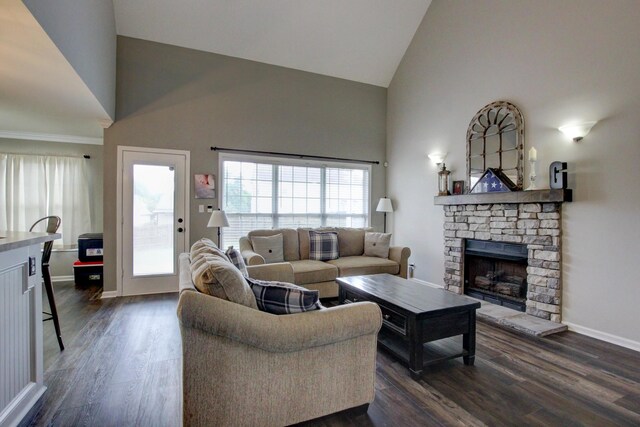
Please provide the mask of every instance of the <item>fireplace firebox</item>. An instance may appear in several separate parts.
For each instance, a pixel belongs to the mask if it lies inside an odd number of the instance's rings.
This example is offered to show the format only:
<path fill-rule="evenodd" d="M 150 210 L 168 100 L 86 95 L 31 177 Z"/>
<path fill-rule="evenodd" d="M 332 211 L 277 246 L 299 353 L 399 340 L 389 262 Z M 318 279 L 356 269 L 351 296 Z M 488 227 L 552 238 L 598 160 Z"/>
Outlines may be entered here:
<path fill-rule="evenodd" d="M 466 239 L 464 257 L 464 293 L 470 296 L 520 311 L 526 311 L 527 285 L 527 276 L 528 254 L 527 245 L 522 244 Z"/>

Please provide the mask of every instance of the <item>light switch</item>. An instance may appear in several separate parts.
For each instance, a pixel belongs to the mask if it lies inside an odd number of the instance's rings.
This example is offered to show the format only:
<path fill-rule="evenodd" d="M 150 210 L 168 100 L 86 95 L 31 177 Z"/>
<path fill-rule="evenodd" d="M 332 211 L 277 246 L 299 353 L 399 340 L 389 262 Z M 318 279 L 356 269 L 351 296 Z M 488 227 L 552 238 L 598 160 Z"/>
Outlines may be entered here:
<path fill-rule="evenodd" d="M 198 208 L 199 213 L 204 213 L 204 205 L 199 205 Z"/>
<path fill-rule="evenodd" d="M 207 211 L 208 213 L 212 213 L 213 211 L 213 206 L 209 205 L 208 207 L 207 205 Z"/>

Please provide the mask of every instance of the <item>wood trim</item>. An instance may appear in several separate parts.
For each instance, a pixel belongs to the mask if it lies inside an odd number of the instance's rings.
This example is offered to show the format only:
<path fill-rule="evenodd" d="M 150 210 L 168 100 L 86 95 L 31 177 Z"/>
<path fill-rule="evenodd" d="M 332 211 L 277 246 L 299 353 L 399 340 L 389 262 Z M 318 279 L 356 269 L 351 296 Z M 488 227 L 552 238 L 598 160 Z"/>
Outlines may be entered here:
<path fill-rule="evenodd" d="M 101 295 L 101 299 L 105 299 L 114 298 L 118 297 L 118 291 L 103 291 Z"/>
<path fill-rule="evenodd" d="M 68 143 L 73 143 L 95 145 L 103 145 L 103 138 L 83 136 L 54 134 L 30 132 L 0 130 L 0 138 L 14 139 L 38 141 L 46 141 Z"/>
<path fill-rule="evenodd" d="M 531 203 L 572 202 L 572 189 L 550 189 L 548 190 L 537 190 L 509 192 L 491 193 L 471 194 L 447 196 L 434 196 L 434 205 L 461 205 L 484 204 L 507 203 Z"/>

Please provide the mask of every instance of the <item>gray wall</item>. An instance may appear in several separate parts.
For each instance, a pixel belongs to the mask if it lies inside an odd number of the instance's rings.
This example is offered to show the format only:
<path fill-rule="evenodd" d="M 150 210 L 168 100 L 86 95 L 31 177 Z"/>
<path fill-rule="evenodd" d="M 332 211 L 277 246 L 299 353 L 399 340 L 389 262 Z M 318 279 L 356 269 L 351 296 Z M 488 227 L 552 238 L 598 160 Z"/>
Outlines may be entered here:
<path fill-rule="evenodd" d="M 151 147 L 189 150 L 191 154 L 191 173 L 212 172 L 218 176 L 218 155 L 210 150 L 210 146 L 297 153 L 384 161 L 386 130 L 386 89 L 378 87 L 240 59 L 125 37 L 118 37 L 117 62 L 117 92 L 116 121 L 105 133 L 105 212 L 105 290 L 115 290 L 116 236 L 116 166 L 118 145 Z M 385 192 L 385 168 L 380 165 L 372 168 L 372 222 L 375 227 L 382 229 L 382 215 L 374 213 L 377 201 Z M 214 230 L 205 228 L 209 215 L 197 213 L 197 205 L 204 203 L 191 197 L 190 240 L 194 241 L 202 236 L 213 236 Z"/>
<path fill-rule="evenodd" d="M 106 112 L 111 118 L 115 118 L 115 78 L 116 56 L 116 35 L 115 18 L 112 0 L 58 0 L 54 1 L 32 0 L 23 0 L 23 2 L 100 103 Z"/>
<path fill-rule="evenodd" d="M 64 155 L 75 156 L 90 155 L 91 159 L 87 159 L 89 168 L 92 192 L 91 209 L 93 229 L 85 232 L 102 232 L 103 222 L 103 146 L 82 144 L 10 139 L 0 138 L 0 152 L 22 154 L 53 155 Z M 51 276 L 68 276 L 73 275 L 72 263 L 77 259 L 77 250 L 65 250 L 61 251 L 55 250 L 51 258 Z"/>
<path fill-rule="evenodd" d="M 513 1 L 493 0 L 435 0 L 431 5 L 388 90 L 388 193 L 399 200 L 394 231 L 397 239 L 411 247 L 417 278 L 437 284 L 443 284 L 443 208 L 432 204 L 437 191 L 436 167 L 427 160 L 427 153 L 439 151 L 448 153 L 446 163 L 452 170 L 453 180 L 465 179 L 465 135 L 469 123 L 476 112 L 490 102 L 504 99 L 515 103 L 524 113 L 526 124 L 525 152 L 533 145 L 538 149 L 538 177 L 542 187 L 548 186 L 547 166 L 554 160 L 569 161 L 570 187 L 574 189 L 574 202 L 563 205 L 563 320 L 579 331 L 640 349 L 640 329 L 637 325 L 637 304 L 640 299 L 640 288 L 637 284 L 637 247 L 640 236 L 640 224 L 637 219 L 640 208 L 640 140 L 640 25 L 640 1 L 563 0 Z M 588 136 L 578 144 L 566 139 L 556 128 L 572 120 L 600 120 Z"/>

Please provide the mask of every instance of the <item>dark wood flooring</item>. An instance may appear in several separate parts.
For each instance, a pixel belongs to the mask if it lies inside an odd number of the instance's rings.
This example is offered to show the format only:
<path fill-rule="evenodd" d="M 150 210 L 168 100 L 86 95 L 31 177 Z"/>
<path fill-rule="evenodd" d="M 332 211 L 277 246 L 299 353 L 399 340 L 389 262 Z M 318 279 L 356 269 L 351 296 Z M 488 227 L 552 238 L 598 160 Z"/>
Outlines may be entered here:
<path fill-rule="evenodd" d="M 407 369 L 383 351 L 378 351 L 376 396 L 367 413 L 343 412 L 305 423 L 309 426 L 499 426 L 503 425 L 562 426 L 640 426 L 640 353 L 569 332 L 541 339 L 534 338 L 478 322 L 475 366 L 466 366 L 458 359 L 429 367 L 419 382 L 410 379 Z M 45 322 L 45 382 L 49 389 L 21 425 L 46 426 L 179 426 L 181 417 L 181 343 L 175 312 L 177 294 L 99 300 L 99 288 L 80 289 L 69 283 L 55 283 L 56 299 L 60 312 L 65 351 L 59 352 L 51 322 Z"/>

